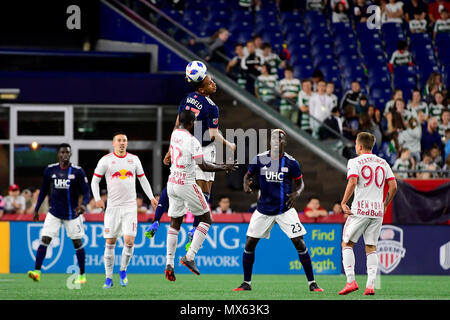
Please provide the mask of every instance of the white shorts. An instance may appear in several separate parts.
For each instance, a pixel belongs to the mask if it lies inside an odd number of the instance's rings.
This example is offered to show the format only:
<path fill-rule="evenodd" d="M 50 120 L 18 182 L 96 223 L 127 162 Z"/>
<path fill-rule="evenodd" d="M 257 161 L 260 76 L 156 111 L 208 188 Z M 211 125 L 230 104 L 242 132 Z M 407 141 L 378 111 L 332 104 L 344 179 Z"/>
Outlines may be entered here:
<path fill-rule="evenodd" d="M 203 154 L 204 156 L 204 160 L 215 163 L 216 159 L 216 147 L 214 142 L 213 142 L 208 145 L 209 146 L 202 147 Z M 215 177 L 215 172 L 203 172 L 197 164 L 195 166 L 195 170 L 196 180 L 213 181 L 214 181 Z"/>
<path fill-rule="evenodd" d="M 184 216 L 186 212 L 188 208 L 194 216 L 200 216 L 209 211 L 209 207 L 207 202 L 200 187 L 196 183 L 192 184 L 182 185 L 174 184 L 169 182 L 167 185 L 167 191 L 169 202 L 168 217 L 178 218 Z"/>
<path fill-rule="evenodd" d="M 107 208 L 105 212 L 104 219 L 104 238 L 117 238 L 121 236 L 131 236 L 136 237 L 137 231 L 137 206 L 130 207 L 119 207 Z"/>
<path fill-rule="evenodd" d="M 270 239 L 270 232 L 275 222 L 279 225 L 282 231 L 290 238 L 294 238 L 305 235 L 307 233 L 305 228 L 301 223 L 299 219 L 297 211 L 293 208 L 292 208 L 282 214 L 271 216 L 262 214 L 256 210 L 254 212 L 249 223 L 247 232 L 247 236 L 254 238 L 263 238 Z"/>
<path fill-rule="evenodd" d="M 66 230 L 67 236 L 73 240 L 78 239 L 82 239 L 85 234 L 83 226 L 83 220 L 81 215 L 74 219 L 70 220 L 59 219 L 53 215 L 49 212 L 46 216 L 41 236 L 46 236 L 51 238 L 55 238 L 59 237 L 60 226 L 61 227 L 63 223 Z"/>
<path fill-rule="evenodd" d="M 364 243 L 367 245 L 376 245 L 380 234 L 383 219 L 377 218 L 370 218 L 362 216 L 356 215 L 352 215 L 347 218 L 343 231 L 343 240 L 346 244 L 350 241 L 356 244 L 362 234 L 364 238 Z"/>

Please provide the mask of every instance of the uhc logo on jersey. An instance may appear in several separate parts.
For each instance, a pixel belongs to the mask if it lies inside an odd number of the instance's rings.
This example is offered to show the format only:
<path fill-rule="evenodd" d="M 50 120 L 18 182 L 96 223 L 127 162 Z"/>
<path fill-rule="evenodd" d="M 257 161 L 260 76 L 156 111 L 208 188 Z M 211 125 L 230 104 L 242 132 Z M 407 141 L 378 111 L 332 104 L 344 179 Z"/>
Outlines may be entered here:
<path fill-rule="evenodd" d="M 266 181 L 271 182 L 278 182 L 278 183 L 282 182 L 284 177 L 284 173 L 283 172 L 279 172 L 267 171 L 265 173 Z"/>
<path fill-rule="evenodd" d="M 54 179 L 54 188 L 59 189 L 68 189 L 70 186 L 70 179 Z"/>

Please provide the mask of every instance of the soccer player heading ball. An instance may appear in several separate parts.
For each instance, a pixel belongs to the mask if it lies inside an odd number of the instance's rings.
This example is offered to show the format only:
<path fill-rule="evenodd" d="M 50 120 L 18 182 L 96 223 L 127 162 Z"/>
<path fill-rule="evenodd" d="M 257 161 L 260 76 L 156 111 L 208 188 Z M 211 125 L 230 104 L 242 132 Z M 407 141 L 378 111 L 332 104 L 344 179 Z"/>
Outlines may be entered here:
<path fill-rule="evenodd" d="M 324 291 L 315 283 L 311 259 L 302 236 L 307 233 L 300 221 L 295 207 L 295 202 L 305 187 L 298 161 L 284 151 L 287 135 L 282 129 L 276 129 L 271 132 L 270 150 L 259 154 L 253 159 L 245 176 L 243 188 L 245 192 L 252 193 L 250 176 L 258 174 L 259 178 L 261 194 L 257 204 L 257 208 L 251 218 L 247 233 L 247 240 L 243 256 L 244 282 L 233 291 L 251 290 L 251 281 L 253 264 L 255 259 L 255 248 L 261 238 L 269 238 L 272 227 L 277 223 L 285 234 L 290 238 L 296 249 L 307 278 L 310 291 Z M 295 186 L 292 191 L 292 181 Z"/>
<path fill-rule="evenodd" d="M 347 280 L 345 287 L 339 292 L 340 296 L 358 290 L 354 272 L 355 260 L 353 249 L 354 245 L 363 234 L 367 259 L 367 272 L 368 276 L 364 295 L 375 295 L 374 286 L 378 263 L 376 248 L 382 225 L 384 212 L 396 193 L 397 185 L 392 170 L 386 161 L 373 154 L 372 150 L 375 143 L 375 138 L 371 133 L 362 132 L 357 135 L 355 149 L 358 156 L 348 161 L 348 171 L 347 175 L 348 183 L 341 203 L 344 213 L 349 215 L 343 229 L 342 252 L 342 260 Z M 385 182 L 388 183 L 389 190 L 383 203 L 383 194 Z M 354 191 L 355 195 L 350 210 L 347 203 Z"/>

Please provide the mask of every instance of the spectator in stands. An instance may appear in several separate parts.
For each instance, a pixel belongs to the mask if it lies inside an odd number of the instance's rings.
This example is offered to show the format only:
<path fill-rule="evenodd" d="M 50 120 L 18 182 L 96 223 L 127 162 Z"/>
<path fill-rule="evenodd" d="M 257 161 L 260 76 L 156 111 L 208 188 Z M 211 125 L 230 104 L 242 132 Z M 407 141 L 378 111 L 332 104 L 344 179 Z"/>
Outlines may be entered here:
<path fill-rule="evenodd" d="M 412 94 L 412 98 L 408 105 L 407 104 L 407 109 L 410 113 L 412 117 L 414 117 L 418 120 L 426 121 L 428 118 L 428 106 L 423 100 L 422 102 L 422 97 L 419 89 L 413 89 Z M 423 116 L 420 115 L 422 114 Z"/>
<path fill-rule="evenodd" d="M 302 79 L 302 90 L 299 94 L 298 100 L 298 104 L 301 114 L 299 118 L 300 123 L 299 124 L 300 126 L 305 132 L 312 133 L 311 129 L 309 113 L 309 108 L 310 100 L 313 94 L 312 89 L 312 79 Z"/>
<path fill-rule="evenodd" d="M 285 62 L 281 60 L 279 56 L 275 53 L 272 52 L 272 48 L 271 44 L 266 42 L 261 47 L 261 48 L 263 52 L 264 63 L 269 65 L 269 74 L 275 76 L 278 80 L 278 70 L 279 68 L 284 69 L 285 67 Z"/>
<path fill-rule="evenodd" d="M 25 200 L 25 213 L 31 208 L 32 204 L 32 190 L 31 192 L 30 188 L 26 188 L 28 189 L 24 189 L 21 193 Z"/>
<path fill-rule="evenodd" d="M 444 8 L 440 12 L 441 18 L 436 21 L 434 26 L 433 33 L 433 39 L 435 39 L 437 34 L 440 33 L 449 33 L 450 31 L 450 21 L 449 14 L 448 10 Z"/>
<path fill-rule="evenodd" d="M 441 150 L 442 146 L 441 137 L 438 132 L 438 119 L 435 117 L 430 117 L 428 120 L 422 127 L 421 150 L 423 151 L 430 150 L 433 146 L 435 143 Z"/>
<path fill-rule="evenodd" d="M 356 137 L 358 132 L 359 132 L 359 119 L 356 114 L 354 105 L 348 104 L 344 109 L 343 135 L 348 139 L 352 141 L 356 141 Z"/>
<path fill-rule="evenodd" d="M 301 85 L 300 80 L 293 77 L 293 69 L 291 66 L 287 66 L 284 70 L 284 74 L 285 76 L 279 83 L 280 92 L 281 96 L 280 105 L 280 113 L 285 117 L 291 120 L 296 125 L 298 121 L 299 110 L 296 106 L 298 102 L 298 97 L 301 90 Z M 294 106 L 289 103 L 287 99 L 288 99 L 295 103 Z"/>
<path fill-rule="evenodd" d="M 368 132 L 374 135 L 376 139 L 376 144 L 375 144 L 373 153 L 376 154 L 381 143 L 382 139 L 382 132 L 380 129 L 372 119 L 369 115 L 368 113 L 364 113 L 359 116 L 359 132 Z"/>
<path fill-rule="evenodd" d="M 422 161 L 417 164 L 416 169 L 416 170 L 421 171 L 426 170 L 430 170 L 434 171 L 439 169 L 437 165 L 432 161 L 432 157 L 431 156 L 430 151 L 425 151 L 422 157 Z M 430 172 L 417 172 L 415 176 L 419 179 L 429 179 L 437 175 Z"/>
<path fill-rule="evenodd" d="M 358 81 L 354 80 L 351 84 L 351 89 L 346 92 L 341 99 L 340 108 L 341 114 L 344 110 L 344 107 L 350 104 L 356 108 L 362 95 L 360 83 Z"/>
<path fill-rule="evenodd" d="M 426 19 L 421 16 L 426 14 L 424 12 L 423 15 L 419 9 L 415 9 L 413 13 L 413 19 L 409 19 L 409 29 L 410 33 L 425 33 L 427 30 L 427 23 Z"/>
<path fill-rule="evenodd" d="M 255 47 L 255 51 L 258 55 L 263 56 L 263 52 L 262 47 L 263 42 L 262 37 L 258 34 L 256 35 L 255 35 L 248 41 L 252 41 L 254 43 Z M 245 47 L 244 50 L 244 55 L 250 54 L 249 53 L 248 47 Z"/>
<path fill-rule="evenodd" d="M 16 184 L 12 184 L 9 188 L 8 194 L 9 195 L 4 198 L 4 209 L 5 213 L 15 213 L 20 215 L 25 213 L 26 206 L 26 202 L 24 197 L 20 195 L 20 189 L 18 185 Z"/>
<path fill-rule="evenodd" d="M 244 47 L 242 43 L 237 43 L 235 46 L 235 54 L 236 54 L 228 63 L 226 68 L 226 72 L 230 77 L 236 81 L 242 89 L 246 89 L 246 80 L 245 76 L 242 71 L 241 66 L 241 60 L 243 59 L 244 55 Z"/>
<path fill-rule="evenodd" d="M 412 176 L 412 173 L 404 172 L 398 172 L 396 171 L 401 171 L 414 170 L 415 166 L 414 159 L 411 155 L 411 153 L 409 149 L 405 148 L 403 149 L 402 149 L 400 153 L 400 157 L 396 159 L 393 168 L 394 174 L 397 178 L 406 179 Z"/>
<path fill-rule="evenodd" d="M 397 99 L 403 99 L 403 92 L 401 89 L 395 88 L 392 95 L 392 99 L 386 103 L 383 113 L 383 114 L 386 118 L 387 113 L 391 112 Z"/>
<path fill-rule="evenodd" d="M 328 0 L 306 0 L 306 10 L 311 11 L 317 11 L 322 12 L 327 8 L 327 4 Z"/>
<path fill-rule="evenodd" d="M 389 62 L 388 66 L 391 73 L 395 72 L 394 71 L 394 68 L 400 66 L 413 66 L 412 56 L 410 52 L 408 50 L 408 45 L 406 41 L 404 40 L 398 40 L 397 45 L 397 50 L 393 52 L 393 53 Z"/>
<path fill-rule="evenodd" d="M 367 12 L 368 6 L 365 0 L 357 0 L 355 6 L 354 4 L 353 13 L 354 19 L 356 23 L 366 23 L 368 18 L 372 15 Z"/>
<path fill-rule="evenodd" d="M 316 197 L 310 197 L 306 206 L 304 209 L 304 213 L 307 217 L 312 218 L 316 218 L 324 216 L 328 216 L 328 212 L 323 208 L 320 206 L 320 202 L 318 198 Z"/>
<path fill-rule="evenodd" d="M 449 13 L 450 9 L 450 2 L 446 0 L 436 0 L 436 1 L 428 3 L 428 16 L 431 22 L 434 23 L 438 20 L 442 18 L 441 15 L 441 10 L 446 9 Z"/>
<path fill-rule="evenodd" d="M 411 0 L 404 3 L 406 4 L 403 7 L 405 21 L 410 24 L 410 21 L 414 19 L 419 20 L 425 20 L 426 23 L 426 18 L 428 9 L 426 4 L 421 0 Z M 418 15 L 416 18 L 416 14 Z"/>
<path fill-rule="evenodd" d="M 363 95 L 362 95 L 359 100 L 359 103 L 356 105 L 355 110 L 358 115 L 359 116 L 361 116 L 363 114 L 367 114 L 368 108 L 368 100 L 367 96 Z"/>
<path fill-rule="evenodd" d="M 318 88 L 317 93 L 313 94 L 309 102 L 309 113 L 311 117 L 310 122 L 311 128 L 315 137 L 319 137 L 319 129 L 323 121 L 330 116 L 333 108 L 333 104 L 331 99 L 326 95 L 326 83 L 323 79 L 318 82 Z"/>
<path fill-rule="evenodd" d="M 105 204 L 105 209 L 107 206 L 107 197 L 108 199 L 107 190 L 105 189 L 103 189 L 100 191 L 101 199 Z"/>
<path fill-rule="evenodd" d="M 408 118 L 405 115 L 404 103 L 403 99 L 397 99 L 393 110 L 386 115 L 387 122 L 388 126 L 387 129 L 388 133 L 397 132 L 401 133 L 400 132 L 406 129 L 406 122 Z"/>
<path fill-rule="evenodd" d="M 96 206 L 94 197 L 93 196 L 90 200 L 90 201 L 87 206 L 87 210 L 86 213 L 101 213 L 103 212 L 103 208 L 99 207 Z"/>
<path fill-rule="evenodd" d="M 442 113 L 445 108 L 444 103 L 444 95 L 441 91 L 437 91 L 434 95 L 434 103 L 430 103 L 428 111 L 430 117 L 435 117 L 439 119 Z"/>
<path fill-rule="evenodd" d="M 417 119 L 413 117 L 411 117 L 408 122 L 407 128 L 399 133 L 398 141 L 402 148 L 410 149 L 411 154 L 417 164 L 420 160 L 421 146 L 420 140 L 421 141 L 422 128 Z"/>
<path fill-rule="evenodd" d="M 315 92 L 317 92 L 317 86 L 319 82 L 319 81 L 324 80 L 324 76 L 321 70 L 317 69 L 316 68 L 313 72 L 312 77 L 312 90 Z"/>
<path fill-rule="evenodd" d="M 238 1 L 239 7 L 239 9 L 248 11 L 252 11 L 252 7 L 253 7 L 255 1 L 253 0 L 240 0 Z"/>
<path fill-rule="evenodd" d="M 33 214 L 37 203 L 40 191 L 40 190 L 41 189 L 37 188 L 32 191 L 32 204 L 30 208 L 25 212 L 28 214 Z M 40 207 L 40 212 L 45 213 L 49 212 L 48 196 L 46 196 Z"/>
<path fill-rule="evenodd" d="M 212 212 L 215 214 L 229 214 L 233 213 L 233 211 L 230 206 L 230 198 L 226 196 L 222 196 L 219 200 L 218 207 Z"/>
<path fill-rule="evenodd" d="M 255 44 L 254 40 L 248 40 L 246 46 L 247 52 L 244 56 L 241 61 L 241 69 L 245 75 L 246 83 L 246 87 L 249 92 L 254 93 L 254 85 L 256 77 L 260 76 L 261 67 L 264 61 L 262 54 L 257 53 Z"/>
<path fill-rule="evenodd" d="M 337 3 L 332 13 L 332 23 L 347 23 L 350 21 L 349 18 L 349 14 L 348 7 L 347 9 L 342 1 L 341 1 Z"/>
<path fill-rule="evenodd" d="M 338 107 L 338 98 L 334 93 L 335 88 L 335 84 L 332 82 L 327 82 L 326 89 L 326 93 L 328 97 L 330 97 L 333 103 L 333 107 Z"/>
<path fill-rule="evenodd" d="M 343 121 L 341 117 L 340 116 L 339 108 L 337 107 L 333 107 L 331 111 L 331 115 L 326 119 L 325 118 L 324 124 L 326 125 L 341 135 L 343 135 Z M 329 138 L 333 139 L 339 137 L 327 128 L 322 127 L 319 134 L 321 140 L 324 140 Z"/>
<path fill-rule="evenodd" d="M 276 93 L 279 89 L 279 85 L 277 79 L 274 75 L 269 75 L 270 66 L 266 63 L 264 63 L 261 68 L 261 75 L 258 76 L 255 82 L 255 96 L 271 106 L 275 109 L 277 109 L 277 104 L 276 106 L 277 98 Z"/>
<path fill-rule="evenodd" d="M 203 43 L 207 46 L 208 52 L 206 56 L 204 57 L 206 61 L 212 63 L 216 67 L 225 72 L 226 56 L 227 52 L 226 51 L 225 44 L 228 39 L 230 34 L 228 30 L 224 28 L 221 28 L 210 37 L 202 38 L 190 39 L 190 45 L 194 45 L 196 43 Z"/>
<path fill-rule="evenodd" d="M 440 147 L 434 144 L 430 150 L 430 154 L 432 159 L 433 164 L 434 162 L 438 167 L 442 167 L 443 165 L 443 160 Z"/>
<path fill-rule="evenodd" d="M 428 105 L 435 103 L 435 100 L 434 95 L 439 91 L 438 86 L 437 84 L 434 84 L 430 86 L 430 92 L 425 97 L 425 102 Z M 428 112 L 429 113 L 429 109 Z M 429 118 L 429 114 L 428 115 Z"/>
<path fill-rule="evenodd" d="M 382 8 L 382 12 L 384 8 L 384 10 L 385 18 L 386 16 L 384 23 L 403 23 L 403 2 L 395 0 L 389 0 L 389 4 L 388 2 L 385 7 Z"/>
<path fill-rule="evenodd" d="M 382 121 L 386 121 L 387 120 L 382 117 L 380 110 L 378 109 L 373 105 L 369 105 L 367 114 L 369 116 L 373 123 L 377 128 L 378 129 L 374 129 L 374 132 L 380 132 L 381 136 L 381 137 L 376 136 L 376 144 L 378 151 L 383 141 L 386 140 L 384 135 L 383 134 L 384 131 Z"/>
<path fill-rule="evenodd" d="M 446 109 L 443 110 L 441 114 L 440 121 L 438 128 L 438 131 L 440 135 L 443 142 L 445 143 L 446 139 L 446 132 L 449 128 L 450 130 L 450 110 L 446 108 Z"/>
<path fill-rule="evenodd" d="M 443 175 L 444 178 L 450 178 L 450 154 L 448 154 L 446 158 L 446 160 L 444 166 L 442 168 L 445 172 Z M 450 129 L 449 132 L 450 134 Z"/>
<path fill-rule="evenodd" d="M 143 195 L 141 194 L 137 194 L 136 202 L 137 204 L 137 209 L 138 215 L 139 213 L 144 214 L 148 213 L 148 206 L 144 201 Z"/>
<path fill-rule="evenodd" d="M 432 89 L 435 85 L 436 91 L 440 91 L 444 92 L 446 91 L 444 85 L 443 86 L 441 75 L 437 72 L 432 72 L 429 77 L 424 87 L 424 89 L 423 96 L 426 97 L 431 94 L 435 95 L 434 94 Z"/>
<path fill-rule="evenodd" d="M 1 219 L 4 213 L 4 201 L 2 196 L 0 194 L 0 217 Z"/>
<path fill-rule="evenodd" d="M 343 215 L 345 219 L 349 216 L 349 215 L 343 212 L 342 205 L 341 207 L 340 201 L 336 201 L 333 206 L 332 209 L 329 213 L 329 215 Z"/>

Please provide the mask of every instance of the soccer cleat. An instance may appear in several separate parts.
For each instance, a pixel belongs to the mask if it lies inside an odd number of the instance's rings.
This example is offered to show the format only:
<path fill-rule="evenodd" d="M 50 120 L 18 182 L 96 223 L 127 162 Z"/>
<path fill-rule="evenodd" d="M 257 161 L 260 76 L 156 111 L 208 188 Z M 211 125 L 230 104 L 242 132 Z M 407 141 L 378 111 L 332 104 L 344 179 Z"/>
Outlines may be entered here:
<path fill-rule="evenodd" d="M 32 279 L 36 282 L 39 282 L 40 281 L 40 277 L 41 273 L 40 270 L 36 270 L 32 271 L 28 271 L 27 276 L 28 274 L 28 277 Z"/>
<path fill-rule="evenodd" d="M 232 290 L 235 291 L 250 291 L 251 289 L 251 285 L 246 282 L 243 282 L 240 286 Z"/>
<path fill-rule="evenodd" d="M 150 239 L 152 238 L 158 229 L 159 225 L 159 224 L 158 220 L 151 225 L 146 228 L 145 232 L 145 236 Z"/>
<path fill-rule="evenodd" d="M 196 229 L 196 227 L 193 227 L 188 233 L 188 242 L 185 246 L 186 252 L 188 252 L 190 246 Z"/>
<path fill-rule="evenodd" d="M 87 283 L 86 274 L 81 274 L 83 275 L 79 275 L 79 277 L 73 282 L 76 284 L 85 284 Z"/>
<path fill-rule="evenodd" d="M 170 265 L 167 265 L 165 269 L 165 276 L 167 280 L 172 281 L 176 281 L 176 277 L 174 272 L 174 268 Z"/>
<path fill-rule="evenodd" d="M 128 283 L 127 274 L 125 270 L 121 271 L 120 272 L 120 282 L 121 286 L 126 287 Z"/>
<path fill-rule="evenodd" d="M 110 278 L 106 278 L 105 282 L 103 286 L 103 289 L 109 289 L 113 287 L 113 280 Z"/>
<path fill-rule="evenodd" d="M 357 290 L 359 289 L 358 285 L 355 280 L 354 281 L 350 283 L 346 283 L 345 287 L 340 291 L 339 290 L 339 295 L 345 295 L 352 292 Z"/>
<path fill-rule="evenodd" d="M 370 286 L 366 288 L 364 294 L 365 295 L 375 295 L 375 291 L 373 286 Z"/>
<path fill-rule="evenodd" d="M 189 261 L 186 256 L 183 256 L 180 261 L 181 263 L 182 264 L 188 268 L 191 272 L 197 275 L 200 275 L 200 273 L 195 264 L 195 261 L 193 260 Z"/>
<path fill-rule="evenodd" d="M 309 286 L 309 290 L 315 292 L 323 292 L 324 290 L 318 286 L 316 282 L 312 282 Z"/>

